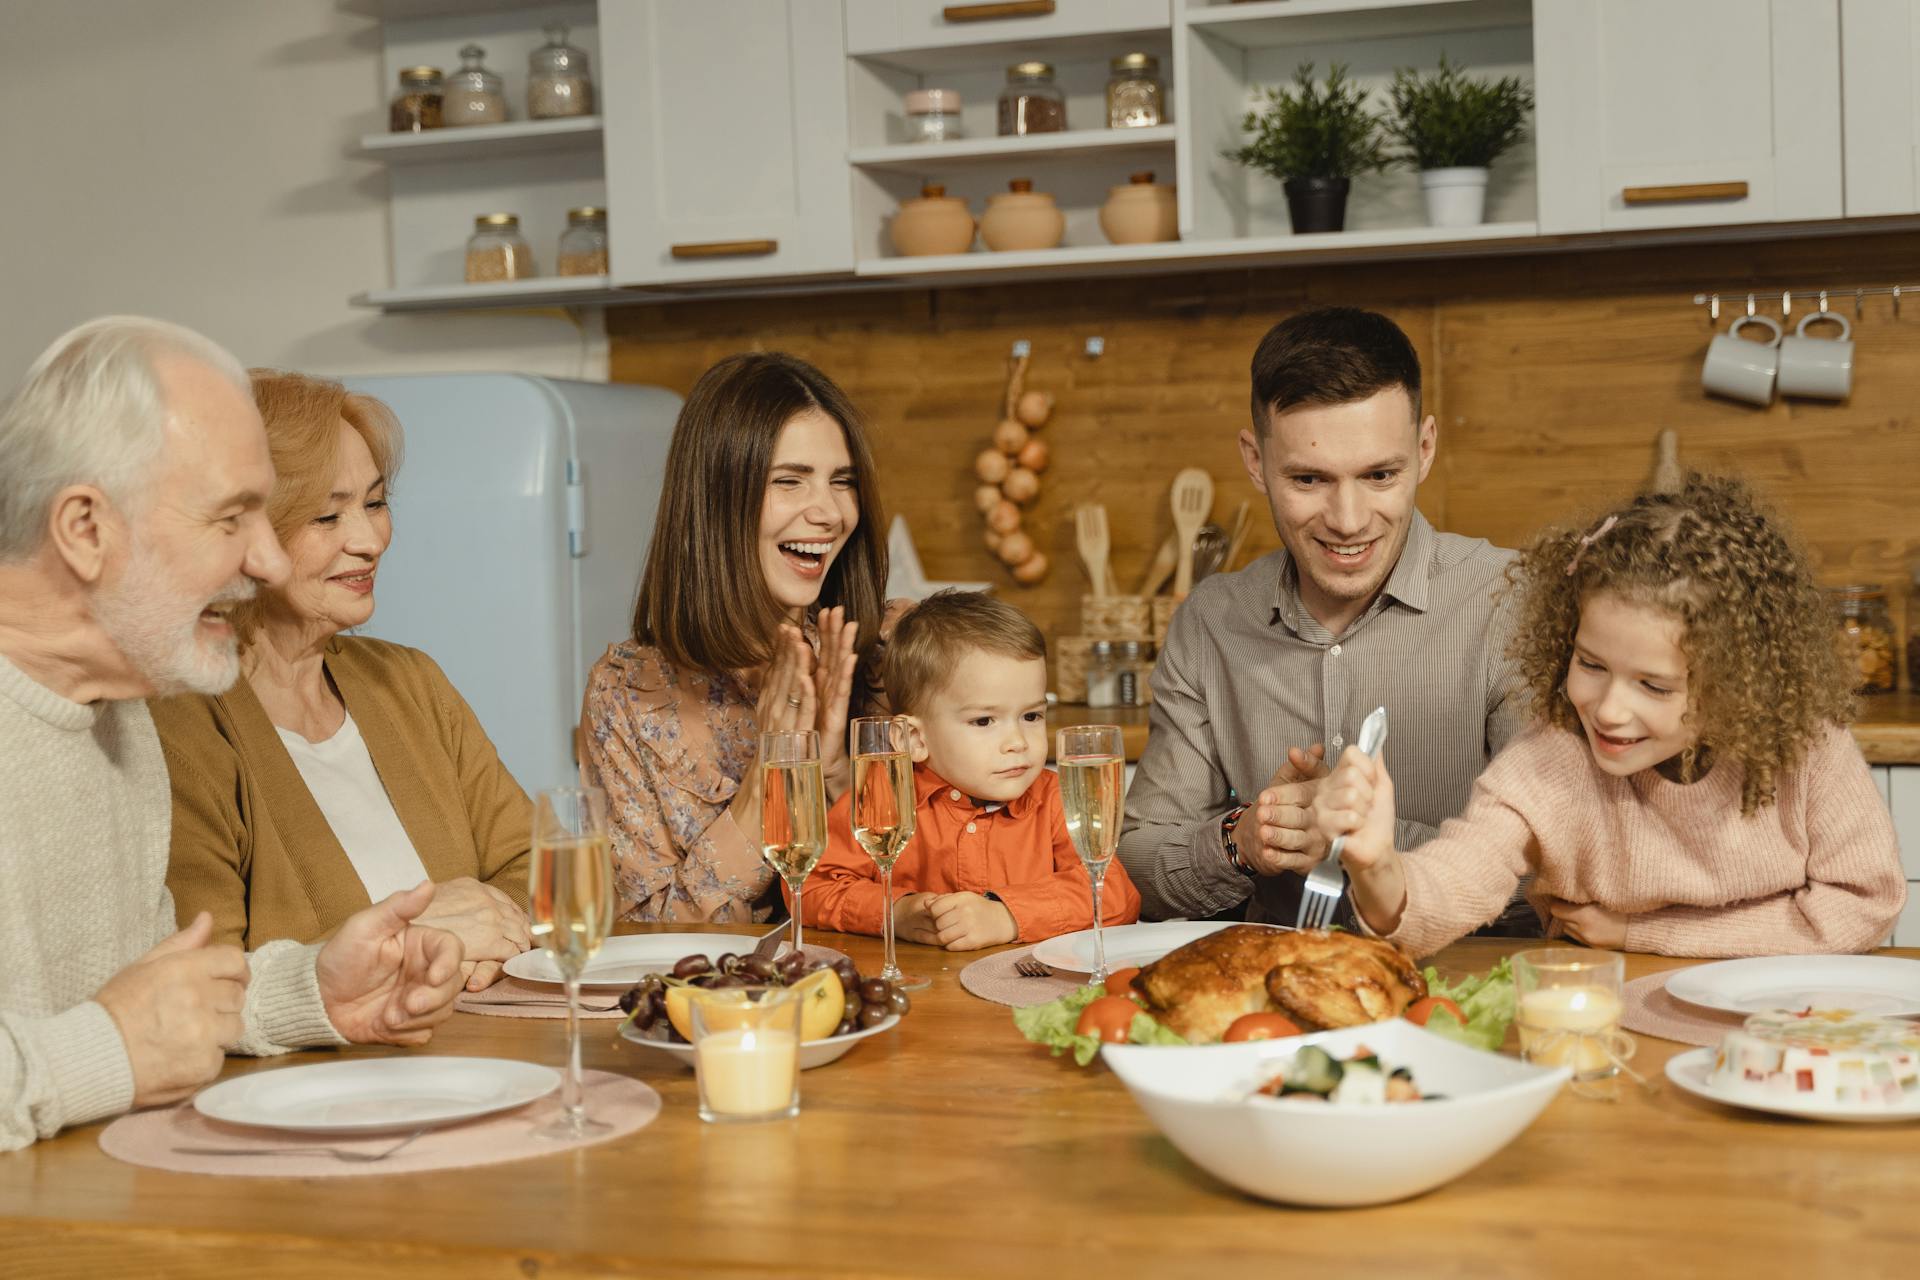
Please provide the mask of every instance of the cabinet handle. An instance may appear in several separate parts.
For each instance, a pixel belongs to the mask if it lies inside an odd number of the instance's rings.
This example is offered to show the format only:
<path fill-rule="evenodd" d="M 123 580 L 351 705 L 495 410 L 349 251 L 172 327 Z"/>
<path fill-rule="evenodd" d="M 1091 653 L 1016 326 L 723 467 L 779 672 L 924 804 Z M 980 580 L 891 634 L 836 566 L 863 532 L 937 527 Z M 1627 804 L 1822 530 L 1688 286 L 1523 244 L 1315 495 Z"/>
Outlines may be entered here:
<path fill-rule="evenodd" d="M 1720 200 L 1736 200 L 1749 198 L 1749 184 L 1743 181 L 1624 188 L 1622 192 L 1623 202 L 1630 206 Z"/>
<path fill-rule="evenodd" d="M 1004 0 L 1004 2 L 951 5 L 944 8 L 942 15 L 945 21 L 955 23 L 1053 15 L 1056 9 L 1055 0 Z"/>
<path fill-rule="evenodd" d="M 775 253 L 778 248 L 778 240 L 770 239 L 675 244 L 670 247 L 670 255 L 676 259 L 692 259 L 739 256 L 763 256 Z"/>

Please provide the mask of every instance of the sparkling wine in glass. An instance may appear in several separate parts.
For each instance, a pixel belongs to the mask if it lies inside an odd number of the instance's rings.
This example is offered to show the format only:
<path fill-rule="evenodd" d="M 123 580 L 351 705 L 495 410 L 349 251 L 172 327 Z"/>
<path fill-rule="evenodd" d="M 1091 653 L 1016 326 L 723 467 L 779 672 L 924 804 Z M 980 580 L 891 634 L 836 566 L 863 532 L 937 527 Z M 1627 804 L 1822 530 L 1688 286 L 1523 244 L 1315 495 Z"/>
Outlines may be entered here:
<path fill-rule="evenodd" d="M 1102 931 L 1100 898 L 1105 874 L 1117 847 L 1123 817 L 1124 797 L 1124 746 L 1119 725 L 1085 725 L 1058 731 L 1056 758 L 1068 833 L 1089 876 L 1092 894 L 1095 965 L 1089 981 L 1100 984 L 1108 976 Z"/>
<path fill-rule="evenodd" d="M 612 928 L 614 893 L 604 792 L 596 788 L 560 788 L 541 792 L 534 803 L 529 871 L 530 933 L 562 976 L 567 999 L 569 1055 L 562 1086 L 562 1115 L 538 1132 L 544 1137 L 568 1139 L 610 1131 L 610 1125 L 586 1117 L 579 1028 L 579 979 Z"/>
<path fill-rule="evenodd" d="M 784 880 L 793 897 L 791 945 L 797 954 L 802 950 L 802 886 L 827 848 L 826 803 L 817 732 L 812 730 L 767 732 L 760 734 L 761 804 L 761 839 L 764 858 Z"/>
<path fill-rule="evenodd" d="M 895 943 L 895 905 L 891 878 L 895 863 L 912 838 L 916 828 L 916 797 L 905 717 L 861 717 L 850 724 L 850 752 L 853 764 L 852 828 L 855 839 L 874 861 L 883 878 L 885 961 L 880 977 L 905 990 L 921 990 L 931 984 L 927 978 L 904 975 L 897 965 Z"/>

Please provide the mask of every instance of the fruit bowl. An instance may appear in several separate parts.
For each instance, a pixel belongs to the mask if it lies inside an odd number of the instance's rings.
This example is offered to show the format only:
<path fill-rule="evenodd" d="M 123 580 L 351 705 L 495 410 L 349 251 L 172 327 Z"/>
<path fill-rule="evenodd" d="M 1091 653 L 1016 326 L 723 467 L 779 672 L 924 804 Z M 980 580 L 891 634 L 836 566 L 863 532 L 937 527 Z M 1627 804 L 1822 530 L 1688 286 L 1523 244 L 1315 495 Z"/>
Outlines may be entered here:
<path fill-rule="evenodd" d="M 901 1021 L 901 1015 L 891 1014 L 875 1026 L 844 1034 L 804 1042 L 799 1052 L 799 1067 L 804 1070 L 834 1062 L 851 1050 L 857 1042 L 891 1029 Z M 665 1028 L 657 1025 L 651 1032 L 641 1032 L 629 1023 L 622 1025 L 620 1031 L 622 1038 L 642 1047 L 667 1052 L 690 1070 L 694 1065 L 694 1047 L 690 1044 L 671 1041 L 665 1038 Z"/>

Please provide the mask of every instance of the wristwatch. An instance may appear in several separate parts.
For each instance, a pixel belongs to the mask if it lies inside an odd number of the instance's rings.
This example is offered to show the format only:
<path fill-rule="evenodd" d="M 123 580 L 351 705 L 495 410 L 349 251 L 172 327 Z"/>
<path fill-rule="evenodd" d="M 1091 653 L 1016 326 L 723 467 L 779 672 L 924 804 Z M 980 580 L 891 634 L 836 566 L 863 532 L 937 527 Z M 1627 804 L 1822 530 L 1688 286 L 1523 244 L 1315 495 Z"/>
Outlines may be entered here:
<path fill-rule="evenodd" d="M 1222 844 L 1229 862 L 1235 870 L 1251 878 L 1257 875 L 1256 870 L 1242 857 L 1234 838 L 1234 827 L 1238 820 L 1251 806 L 1247 804 L 1241 804 L 1227 811 L 1222 820 L 1221 827 Z"/>

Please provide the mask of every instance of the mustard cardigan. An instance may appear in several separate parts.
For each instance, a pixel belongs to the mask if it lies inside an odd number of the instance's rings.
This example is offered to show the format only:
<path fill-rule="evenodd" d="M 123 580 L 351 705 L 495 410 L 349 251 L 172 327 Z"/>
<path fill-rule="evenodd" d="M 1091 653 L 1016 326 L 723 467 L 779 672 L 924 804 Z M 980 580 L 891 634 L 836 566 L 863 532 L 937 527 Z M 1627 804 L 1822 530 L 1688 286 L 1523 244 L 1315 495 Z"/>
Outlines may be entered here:
<path fill-rule="evenodd" d="M 204 909 L 214 916 L 214 940 L 254 949 L 272 939 L 316 940 L 371 903 L 368 894 L 249 683 L 243 678 L 222 696 L 184 695 L 150 701 L 170 775 L 173 809 L 169 883 L 183 925 Z M 490 883 L 525 907 L 531 811 L 528 797 L 505 767 L 472 711 L 430 657 L 415 649 L 369 638 L 336 637 L 324 658 L 325 667 L 358 726 L 397 815 L 433 882 L 468 876 Z"/>

